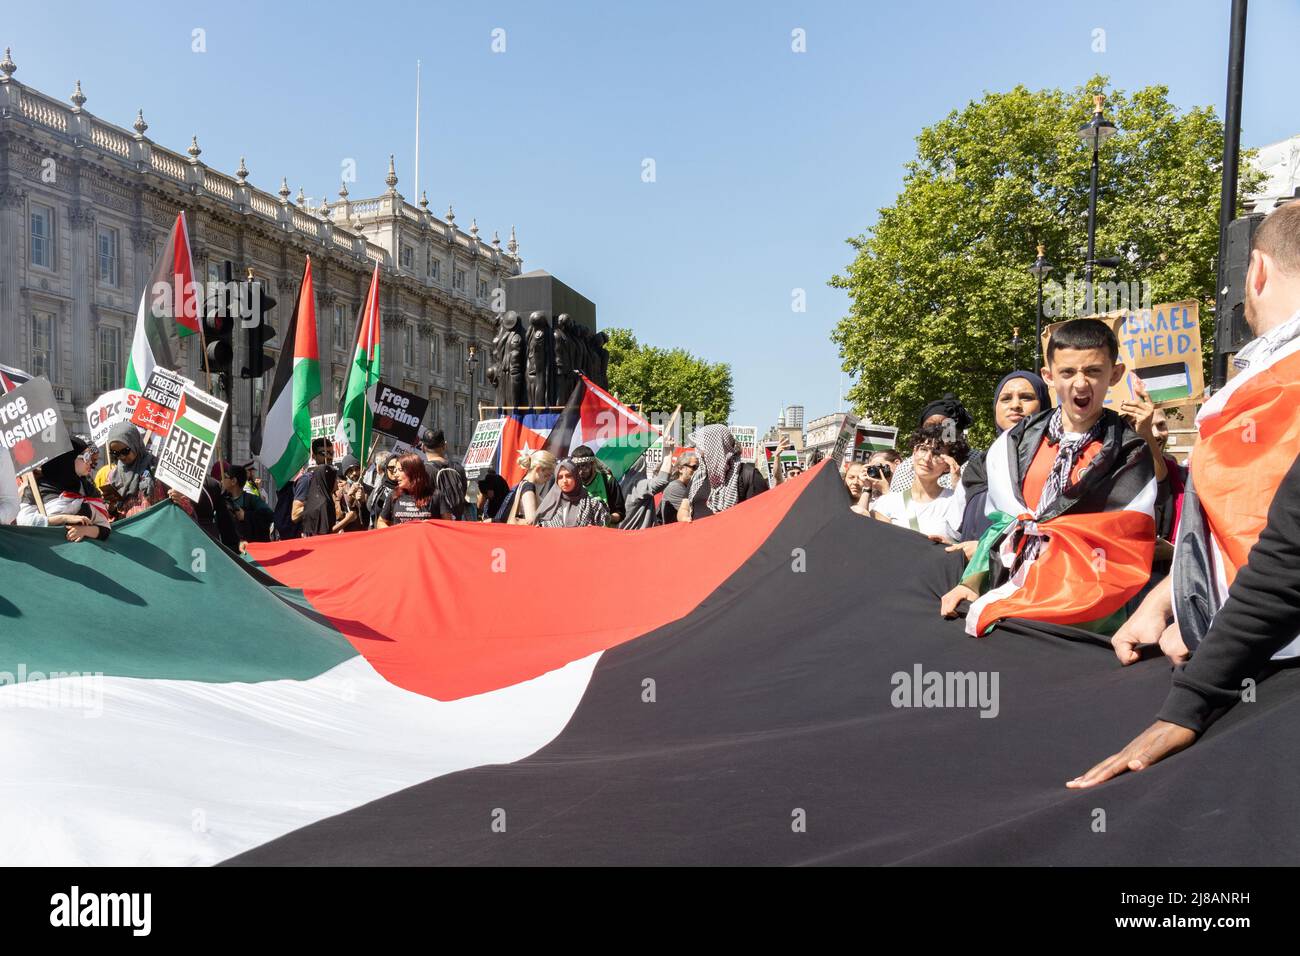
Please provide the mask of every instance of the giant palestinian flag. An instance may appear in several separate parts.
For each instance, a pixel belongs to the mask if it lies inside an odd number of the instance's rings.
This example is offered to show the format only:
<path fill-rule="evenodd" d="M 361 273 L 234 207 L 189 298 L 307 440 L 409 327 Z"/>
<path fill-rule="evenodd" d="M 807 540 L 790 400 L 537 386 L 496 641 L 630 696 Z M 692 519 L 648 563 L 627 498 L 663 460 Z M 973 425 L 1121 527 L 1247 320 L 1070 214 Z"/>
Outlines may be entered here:
<path fill-rule="evenodd" d="M 141 295 L 131 349 L 125 375 L 125 387 L 141 392 L 155 365 L 175 370 L 176 364 L 171 345 L 173 338 L 201 334 L 199 301 L 193 275 L 192 259 L 184 212 L 179 212 L 149 281 Z"/>
<path fill-rule="evenodd" d="M 334 442 L 338 458 L 350 452 L 360 461 L 366 460 L 373 438 L 371 395 L 381 376 L 381 354 L 380 350 L 382 327 L 379 304 L 379 265 L 376 261 L 368 294 L 359 316 L 354 351 L 338 416 Z"/>
<path fill-rule="evenodd" d="M 268 467 L 277 489 L 285 486 L 310 457 L 311 433 L 311 402 L 322 393 L 321 387 L 315 301 L 310 258 L 308 256 L 295 308 L 283 336 L 285 350 L 292 350 L 292 362 L 277 362 L 271 386 L 265 398 L 261 432 L 254 440 L 254 455 Z"/>
<path fill-rule="evenodd" d="M 616 481 L 639 459 L 660 433 L 643 418 L 580 373 L 579 380 L 547 439 L 546 449 L 561 459 L 568 456 L 572 449 L 585 445 L 593 449 L 597 458 L 608 467 Z"/>
<path fill-rule="evenodd" d="M 1300 799 L 1300 763 L 1288 758 L 1300 708 L 1300 669 L 1283 669 L 1260 681 L 1258 703 L 1230 710 L 1191 750 L 1092 792 L 1066 791 L 1064 784 L 1149 725 L 1169 689 L 1170 668 L 1160 659 L 1119 668 L 1106 641 L 1072 627 L 1007 619 L 980 641 L 937 614 L 938 598 L 959 576 L 962 563 L 916 533 L 851 514 L 839 477 L 826 465 L 710 519 L 634 532 L 429 522 L 371 532 L 254 546 L 255 568 L 214 546 L 171 502 L 119 523 L 108 542 L 67 543 L 57 529 L 0 529 L 0 744 L 7 761 L 0 787 L 0 859 L 11 864 L 908 864 L 1300 864 L 1291 809 Z M 554 579 L 556 567 L 617 567 L 600 581 L 540 602 L 536 582 Z M 107 625 L 68 629 L 67 608 Z M 1099 837 L 1092 825 L 1096 806 L 1107 807 L 1108 831 Z"/>

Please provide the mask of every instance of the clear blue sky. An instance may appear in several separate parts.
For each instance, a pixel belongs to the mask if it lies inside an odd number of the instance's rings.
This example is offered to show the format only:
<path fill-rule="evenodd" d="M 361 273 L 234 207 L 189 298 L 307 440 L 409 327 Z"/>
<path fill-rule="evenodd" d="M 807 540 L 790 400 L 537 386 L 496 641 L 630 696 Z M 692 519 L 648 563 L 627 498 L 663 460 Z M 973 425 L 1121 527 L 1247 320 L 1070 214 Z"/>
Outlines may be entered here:
<path fill-rule="evenodd" d="M 476 216 L 486 239 L 516 224 L 526 269 L 545 268 L 596 301 L 600 324 L 630 326 L 645 343 L 682 347 L 734 367 L 737 424 L 771 425 L 782 402 L 805 404 L 809 418 L 835 409 L 842 374 L 829 332 L 848 307 L 845 295 L 825 285 L 851 258 L 845 238 L 865 230 L 896 195 L 918 131 L 988 90 L 1075 86 L 1100 71 L 1124 89 L 1164 82 L 1176 104 L 1223 107 L 1229 0 L 977 3 L 534 2 L 302 3 L 203 5 L 124 3 L 7 4 L 0 44 L 13 46 L 19 80 L 65 98 L 80 78 L 90 111 L 127 127 L 143 106 L 151 139 L 181 150 L 197 132 L 206 163 L 230 172 L 245 154 L 253 183 L 274 192 L 282 176 L 314 198 L 336 193 L 343 160 L 358 161 L 354 197 L 381 193 L 388 153 L 396 153 L 401 190 L 413 201 L 415 60 L 423 60 L 421 185 L 440 214 L 451 200 L 464 227 Z M 1291 67 L 1300 11 L 1286 0 L 1256 0 L 1250 10 L 1242 142 L 1260 146 L 1300 132 Z M 791 30 L 806 30 L 807 53 L 791 52 Z M 790 310 L 794 288 L 806 289 L 807 312 Z M 193 29 L 206 30 L 206 53 L 191 52 Z M 657 182 L 642 183 L 642 160 L 655 159 Z M 1092 53 L 1092 30 L 1106 30 L 1106 53 Z M 505 30 L 506 52 L 491 52 L 493 29 Z"/>

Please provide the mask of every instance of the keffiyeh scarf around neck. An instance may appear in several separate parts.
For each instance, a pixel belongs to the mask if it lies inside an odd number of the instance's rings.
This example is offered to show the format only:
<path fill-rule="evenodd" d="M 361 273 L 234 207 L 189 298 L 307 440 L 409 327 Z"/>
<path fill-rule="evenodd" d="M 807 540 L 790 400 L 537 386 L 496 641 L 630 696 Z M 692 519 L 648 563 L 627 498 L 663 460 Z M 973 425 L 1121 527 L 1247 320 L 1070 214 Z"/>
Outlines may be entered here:
<path fill-rule="evenodd" d="M 1098 419 L 1087 433 L 1066 437 L 1062 410 L 1058 407 L 1054 412 L 1048 424 L 1047 441 L 1058 447 L 1052 470 L 1044 484 L 1037 511 L 1041 515 L 1070 484 L 1070 477 L 1076 462 L 1083 449 L 1094 441 L 1100 441 L 1102 436 L 1102 418 Z"/>
<path fill-rule="evenodd" d="M 694 447 L 703 467 L 697 470 L 692 480 L 688 496 L 688 500 L 695 501 L 697 493 L 702 490 L 707 479 L 709 486 L 707 504 L 711 512 L 717 513 L 735 505 L 738 501 L 741 476 L 740 455 L 734 436 L 725 424 L 705 425 L 696 431 L 692 437 Z"/>

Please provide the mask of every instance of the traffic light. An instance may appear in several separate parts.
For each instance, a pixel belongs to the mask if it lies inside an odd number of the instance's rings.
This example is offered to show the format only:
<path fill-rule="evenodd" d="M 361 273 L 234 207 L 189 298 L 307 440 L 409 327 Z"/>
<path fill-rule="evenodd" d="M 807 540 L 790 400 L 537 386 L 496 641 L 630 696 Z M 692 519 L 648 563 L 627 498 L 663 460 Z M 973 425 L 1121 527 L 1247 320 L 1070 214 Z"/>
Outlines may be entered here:
<path fill-rule="evenodd" d="M 206 361 L 208 372 L 219 376 L 228 381 L 232 369 L 233 353 L 233 332 L 235 320 L 234 304 L 224 289 L 209 290 L 205 300 L 205 315 L 203 323 L 204 340 L 206 344 Z"/>
<path fill-rule="evenodd" d="M 248 364 L 241 369 L 241 377 L 252 379 L 261 377 L 274 366 L 274 358 L 264 350 L 265 344 L 277 335 L 269 314 L 275 308 L 276 300 L 267 293 L 264 283 L 250 280 L 248 286 L 249 299 L 245 313 L 246 349 Z"/>

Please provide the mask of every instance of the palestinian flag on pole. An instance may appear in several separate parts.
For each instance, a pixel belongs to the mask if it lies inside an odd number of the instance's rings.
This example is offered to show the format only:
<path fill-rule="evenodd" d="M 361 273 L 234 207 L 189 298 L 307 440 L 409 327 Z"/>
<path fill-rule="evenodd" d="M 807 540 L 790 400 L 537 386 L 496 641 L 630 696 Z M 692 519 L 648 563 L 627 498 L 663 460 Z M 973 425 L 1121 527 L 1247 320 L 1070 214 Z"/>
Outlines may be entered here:
<path fill-rule="evenodd" d="M 310 257 L 308 256 L 298 297 L 283 339 L 286 350 L 292 349 L 292 362 L 277 362 L 271 386 L 266 395 L 261 420 L 264 424 L 254 439 L 253 455 L 270 470 L 276 489 L 284 487 L 310 457 L 311 431 L 310 403 L 322 393 L 319 359 L 316 312 Z"/>
<path fill-rule="evenodd" d="M 201 333 L 200 317 L 201 312 L 193 276 L 193 265 L 184 211 L 178 215 L 148 283 L 142 293 L 138 310 L 132 345 L 125 374 L 125 387 L 141 392 L 153 369 L 159 365 L 167 369 L 175 369 L 176 365 L 171 346 L 173 336 L 180 337 Z"/>
<path fill-rule="evenodd" d="M 381 319 L 379 305 L 379 264 L 375 263 L 367 297 L 358 320 L 355 350 L 338 415 L 335 437 L 335 450 L 336 458 L 351 453 L 361 462 L 366 461 L 373 433 L 372 424 L 371 393 L 381 376 Z"/>
<path fill-rule="evenodd" d="M 1186 363 L 1176 362 L 1161 365 L 1137 368 L 1133 371 L 1143 384 L 1152 402 L 1156 404 L 1176 401 L 1190 397 L 1192 393 L 1190 377 Z"/>
<path fill-rule="evenodd" d="M 643 418 L 580 373 L 578 382 L 547 439 L 546 449 L 561 459 L 567 457 L 574 448 L 585 445 L 593 450 L 597 458 L 608 467 L 617 482 L 659 436 L 658 430 Z"/>

